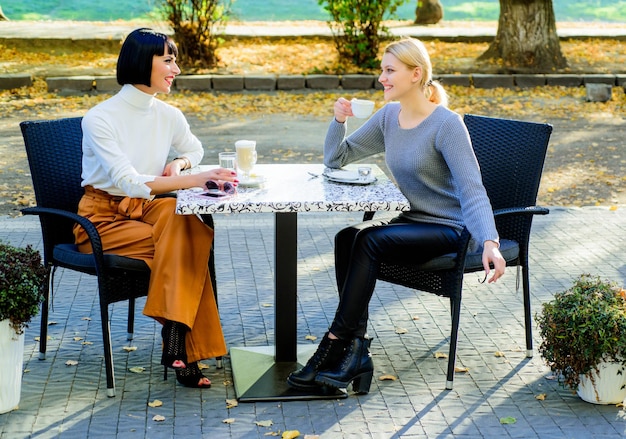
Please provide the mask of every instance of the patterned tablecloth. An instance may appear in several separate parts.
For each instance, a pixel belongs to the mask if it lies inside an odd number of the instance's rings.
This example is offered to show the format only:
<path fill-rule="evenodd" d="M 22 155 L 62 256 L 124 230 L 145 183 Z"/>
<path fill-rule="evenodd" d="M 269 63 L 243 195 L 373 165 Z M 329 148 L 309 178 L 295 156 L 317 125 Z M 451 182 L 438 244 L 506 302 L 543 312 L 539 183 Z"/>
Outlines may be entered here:
<path fill-rule="evenodd" d="M 265 180 L 257 186 L 239 186 L 236 195 L 226 199 L 218 200 L 202 195 L 203 191 L 199 189 L 178 190 L 176 213 L 181 214 L 232 213 L 288 212 L 404 211 L 409 209 L 408 202 L 392 181 L 375 165 L 369 165 L 376 180 L 372 184 L 338 183 L 329 180 L 322 175 L 326 168 L 321 164 L 259 164 L 254 167 L 253 176 L 257 181 Z M 351 165 L 346 169 L 356 169 L 356 165 Z"/>

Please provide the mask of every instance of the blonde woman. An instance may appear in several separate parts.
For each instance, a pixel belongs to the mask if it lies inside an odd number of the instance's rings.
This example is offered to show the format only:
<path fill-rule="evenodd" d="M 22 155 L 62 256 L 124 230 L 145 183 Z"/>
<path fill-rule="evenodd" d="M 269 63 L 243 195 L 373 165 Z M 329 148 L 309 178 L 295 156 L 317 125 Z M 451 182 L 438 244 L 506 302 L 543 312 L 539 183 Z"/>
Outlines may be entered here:
<path fill-rule="evenodd" d="M 400 262 L 410 259 L 417 263 L 454 251 L 462 228 L 467 226 L 472 235 L 474 248 L 482 247 L 482 258 L 485 271 L 490 274 L 490 262 L 495 267 L 488 282 L 494 282 L 504 274 L 505 262 L 499 251 L 499 239 L 490 202 L 483 186 L 480 172 L 467 130 L 460 115 L 447 108 L 447 95 L 442 86 L 432 78 L 432 68 L 429 56 L 422 41 L 410 38 L 390 43 L 384 51 L 379 82 L 383 85 L 386 104 L 355 132 L 347 137 L 347 120 L 352 114 L 350 101 L 341 97 L 334 103 L 334 116 L 327 133 L 324 148 L 325 166 L 336 168 L 378 153 L 384 153 L 387 166 L 400 189 L 410 202 L 411 209 L 390 220 L 374 220 L 351 226 L 340 231 L 335 237 L 335 264 L 339 303 L 334 320 L 315 353 L 303 368 L 288 376 L 288 383 L 296 389 L 309 390 L 321 386 L 344 389 L 351 383 L 357 392 L 368 393 L 374 369 L 366 333 L 369 302 L 373 293 L 381 262 Z"/>

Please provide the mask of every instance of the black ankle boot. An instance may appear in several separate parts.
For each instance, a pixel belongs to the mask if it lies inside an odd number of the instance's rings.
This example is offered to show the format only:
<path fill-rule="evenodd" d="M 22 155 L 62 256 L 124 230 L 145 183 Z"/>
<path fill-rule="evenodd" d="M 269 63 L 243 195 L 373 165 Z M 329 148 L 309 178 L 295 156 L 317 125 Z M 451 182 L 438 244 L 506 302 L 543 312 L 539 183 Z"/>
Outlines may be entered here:
<path fill-rule="evenodd" d="M 346 350 L 344 356 L 337 367 L 330 370 L 320 371 L 316 376 L 315 380 L 318 384 L 340 389 L 345 388 L 352 382 L 353 390 L 357 393 L 365 394 L 369 392 L 370 387 L 373 375 L 373 363 L 369 349 L 372 340 L 358 337 L 351 341 Z"/>
<path fill-rule="evenodd" d="M 311 390 L 321 387 L 315 383 L 315 378 L 318 372 L 336 366 L 343 356 L 348 342 L 344 340 L 336 339 L 330 339 L 327 332 L 320 343 L 314 355 L 309 359 L 304 367 L 296 371 L 291 373 L 287 379 L 288 384 L 292 387 L 299 390 Z"/>

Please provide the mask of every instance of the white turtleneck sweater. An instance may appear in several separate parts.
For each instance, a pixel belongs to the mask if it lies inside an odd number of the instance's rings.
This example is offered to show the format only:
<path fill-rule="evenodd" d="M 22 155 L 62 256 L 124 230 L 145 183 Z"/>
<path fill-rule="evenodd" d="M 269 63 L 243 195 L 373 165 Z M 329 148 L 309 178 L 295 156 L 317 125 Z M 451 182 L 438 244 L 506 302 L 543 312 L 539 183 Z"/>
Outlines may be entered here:
<path fill-rule="evenodd" d="M 181 111 L 149 94 L 144 93 L 135 87 L 127 84 L 114 96 L 90 109 L 82 120 L 83 136 L 82 187 L 89 185 L 117 196 L 127 196 L 135 198 L 151 198 L 150 189 L 145 183 L 153 181 L 156 176 L 161 176 L 171 151 L 177 156 L 186 156 L 190 161 L 192 166 L 199 164 L 204 152 L 200 141 L 191 133 L 189 125 Z"/>

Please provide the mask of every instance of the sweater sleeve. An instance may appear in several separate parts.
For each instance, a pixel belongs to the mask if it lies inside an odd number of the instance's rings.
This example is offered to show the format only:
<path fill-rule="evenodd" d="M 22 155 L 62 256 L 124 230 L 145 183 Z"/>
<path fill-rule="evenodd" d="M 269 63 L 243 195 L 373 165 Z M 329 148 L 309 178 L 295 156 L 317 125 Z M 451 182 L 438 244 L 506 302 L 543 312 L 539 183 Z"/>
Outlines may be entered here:
<path fill-rule="evenodd" d="M 343 123 L 337 122 L 334 118 L 331 122 L 325 139 L 324 150 L 324 164 L 330 168 L 340 168 L 345 165 L 361 159 L 385 151 L 385 146 L 382 125 L 383 110 L 378 110 L 372 117 L 353 133 L 346 137 L 347 129 L 347 122 Z"/>
<path fill-rule="evenodd" d="M 487 240 L 498 241 L 498 235 L 495 225 L 492 207 L 482 181 L 479 165 L 473 150 L 468 132 L 459 114 L 455 114 L 443 123 L 437 136 L 436 145 L 442 154 L 451 173 L 460 202 L 463 220 L 477 245 L 481 245 Z"/>
<path fill-rule="evenodd" d="M 189 124 L 183 114 L 179 109 L 174 109 L 175 119 L 175 135 L 173 139 L 172 145 L 177 157 L 184 156 L 189 159 L 192 167 L 198 165 L 203 158 L 204 152 L 201 142 L 191 131 Z"/>

